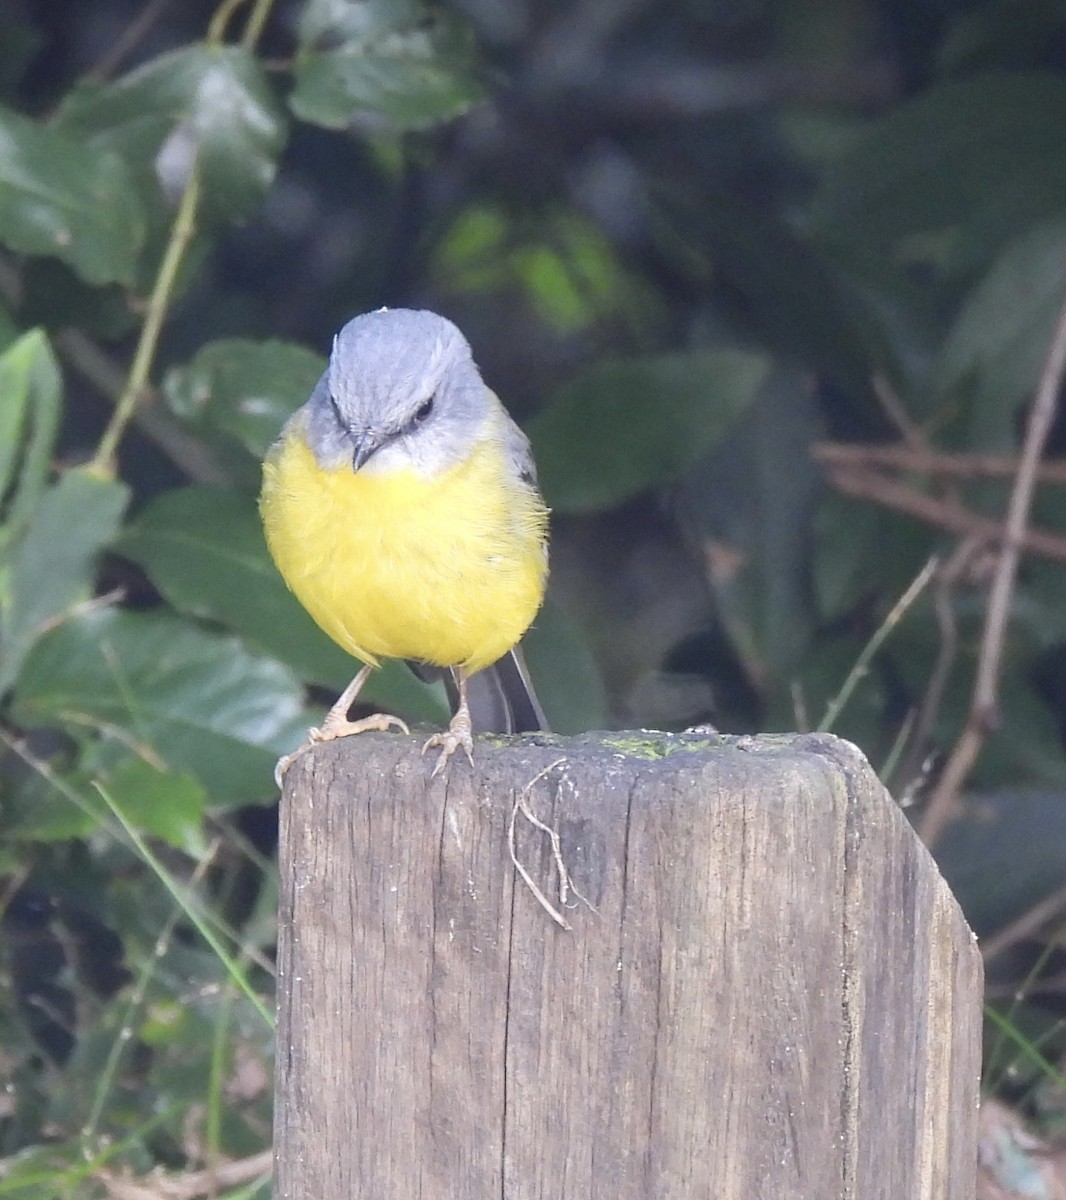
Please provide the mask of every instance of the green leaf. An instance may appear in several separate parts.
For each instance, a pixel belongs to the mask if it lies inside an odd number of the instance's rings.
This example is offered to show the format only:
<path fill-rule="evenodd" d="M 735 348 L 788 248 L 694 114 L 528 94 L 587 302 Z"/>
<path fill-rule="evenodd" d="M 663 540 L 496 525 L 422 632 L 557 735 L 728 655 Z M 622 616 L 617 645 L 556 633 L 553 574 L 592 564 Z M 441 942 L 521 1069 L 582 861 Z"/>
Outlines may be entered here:
<path fill-rule="evenodd" d="M 397 130 L 421 129 L 455 117 L 483 98 L 484 89 L 473 73 L 474 45 L 467 31 L 447 12 L 427 9 L 411 0 L 310 0 L 301 19 L 301 47 L 296 63 L 295 86 L 288 103 L 300 119 L 339 130 L 357 118 L 382 120 Z"/>
<path fill-rule="evenodd" d="M 6 305 L 0 302 L 0 353 L 6 350 L 19 338 L 20 330 L 16 325 L 9 309 Z M 0 494 L 2 494 L 2 488 L 0 488 Z"/>
<path fill-rule="evenodd" d="M 13 718 L 27 727 L 58 726 L 73 732 L 96 731 L 105 735 L 104 747 L 128 753 L 129 748 L 170 770 L 191 774 L 207 791 L 213 804 L 238 804 L 261 800 L 273 792 L 272 771 L 277 754 L 294 748 L 303 736 L 302 688 L 292 672 L 277 662 L 250 654 L 235 637 L 212 634 L 170 614 L 105 610 L 78 614 L 41 638 L 26 659 L 14 693 Z"/>
<path fill-rule="evenodd" d="M 187 365 L 169 371 L 163 387 L 172 410 L 184 419 L 202 422 L 229 433 L 257 458 L 262 458 L 292 412 L 306 401 L 325 367 L 325 359 L 303 347 L 291 343 L 233 338 L 207 343 Z"/>
<path fill-rule="evenodd" d="M 58 365 L 45 334 L 39 330 L 31 330 L 0 353 L 0 451 L 0 503 L 6 528 L 0 535 L 0 548 L 29 516 L 46 484 L 60 411 L 61 379 Z"/>
<path fill-rule="evenodd" d="M 710 194 L 691 199 L 660 186 L 657 198 L 662 213 L 654 228 L 663 250 L 695 285 L 715 297 L 716 303 L 737 309 L 738 317 L 760 342 L 805 365 L 855 395 L 868 394 L 870 376 L 890 362 L 890 346 L 873 307 L 858 289 L 823 254 L 803 242 L 784 221 L 756 210 L 736 197 Z"/>
<path fill-rule="evenodd" d="M 814 624 L 809 584 L 810 558 L 809 536 L 820 490 L 820 473 L 806 451 L 822 432 L 821 414 L 806 372 L 777 368 L 766 380 L 752 403 L 736 425 L 686 477 L 674 493 L 684 513 L 684 524 L 704 545 L 720 544 L 740 549 L 740 560 L 728 568 L 711 569 L 707 576 L 717 602 L 718 619 L 754 679 L 787 677 L 809 642 Z"/>
<path fill-rule="evenodd" d="M 132 282 L 145 230 L 145 219 L 128 170 L 117 154 L 86 145 L 84 140 L 52 126 L 43 126 L 9 110 L 0 109 L 0 241 L 17 252 L 60 258 L 91 283 Z"/>
<path fill-rule="evenodd" d="M 730 348 L 720 348 L 600 363 L 564 386 L 528 426 L 548 504 L 559 511 L 588 512 L 612 507 L 643 491 L 675 481 L 710 449 L 749 405 L 769 371 L 768 361 L 762 356 Z"/>
<path fill-rule="evenodd" d="M 29 649 L 44 632 L 92 594 L 98 555 L 114 539 L 129 497 L 128 487 L 120 482 L 103 479 L 81 468 L 72 470 L 46 490 L 23 536 L 8 549 L 0 563 L 0 637 L 5 649 L 0 670 L 0 694 L 12 684 Z"/>
<path fill-rule="evenodd" d="M 965 401 L 970 429 L 969 445 L 984 452 L 1011 451 L 1016 444 L 1016 412 L 1037 384 L 1066 288 L 1066 221 L 1032 228 L 1008 243 L 988 273 L 970 294 L 943 346 L 934 370 L 934 387 L 942 400 Z"/>
<path fill-rule="evenodd" d="M 161 770 L 140 758 L 127 758 L 106 778 L 101 781 L 109 797 L 131 824 L 144 834 L 157 837 L 199 859 L 205 851 L 202 822 L 208 798 L 199 782 L 189 774 Z"/>
<path fill-rule="evenodd" d="M 98 286 L 88 284 L 65 264 L 56 259 L 34 258 L 26 261 L 20 273 L 23 289 L 20 315 L 29 324 L 37 324 L 52 330 L 76 329 L 82 334 L 108 342 L 114 342 L 138 327 L 143 319 L 143 309 L 131 293 L 131 289 L 117 284 Z M 150 269 L 156 230 L 149 234 L 139 272 Z M 159 211 L 150 214 L 150 220 L 170 217 L 159 205 Z M 142 284 L 140 272 L 133 291 Z"/>
<path fill-rule="evenodd" d="M 548 602 L 540 611 L 522 644 L 530 675 L 552 730 L 565 735 L 606 727 L 609 720 L 609 707 L 605 686 L 592 645 L 581 626 L 557 605 Z"/>
<path fill-rule="evenodd" d="M 86 82 L 78 85 L 67 98 L 55 118 L 61 127 L 118 149 L 143 172 L 150 163 L 165 180 L 182 182 L 195 153 L 203 172 L 204 204 L 210 213 L 228 220 L 241 220 L 256 209 L 272 183 L 286 132 L 284 119 L 262 67 L 250 52 L 238 46 L 216 47 L 195 45 L 161 55 L 113 83 Z"/>
<path fill-rule="evenodd" d="M 812 210 L 813 226 L 828 243 L 858 245 L 877 253 L 901 236 L 971 225 L 978 217 L 995 225 L 1002 235 L 1066 208 L 1066 78 L 1035 72 L 1017 73 L 994 73 L 933 88 L 871 126 L 866 136 L 827 171 Z"/>
<path fill-rule="evenodd" d="M 269 556 L 254 500 L 237 492 L 203 487 L 192 487 L 166 492 L 149 504 L 123 534 L 115 549 L 140 564 L 159 590 L 178 611 L 219 622 L 240 633 L 254 647 L 260 648 L 297 671 L 303 680 L 342 690 L 357 671 L 357 662 L 321 632 L 285 585 Z M 439 720 L 442 714 L 438 691 L 419 683 L 409 671 L 393 669 L 374 673 L 364 695 L 415 719 Z"/>
<path fill-rule="evenodd" d="M 983 936 L 1000 929 L 1022 916 L 1062 885 L 1066 846 L 1066 796 L 1059 790 L 1022 789 L 1017 786 L 970 796 L 960 819 L 949 825 L 936 849 L 937 862 L 976 932 Z"/>

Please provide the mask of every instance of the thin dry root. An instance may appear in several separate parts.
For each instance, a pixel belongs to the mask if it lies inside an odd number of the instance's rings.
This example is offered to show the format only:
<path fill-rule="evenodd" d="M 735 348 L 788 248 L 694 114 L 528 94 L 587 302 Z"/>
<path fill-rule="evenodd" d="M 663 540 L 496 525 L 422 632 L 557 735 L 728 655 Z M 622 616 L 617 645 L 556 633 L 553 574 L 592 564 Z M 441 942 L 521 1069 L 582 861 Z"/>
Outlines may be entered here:
<path fill-rule="evenodd" d="M 571 892 L 595 914 L 596 909 L 576 887 L 563 859 L 558 831 L 544 822 L 532 811 L 529 801 L 533 787 L 553 770 L 566 762 L 565 758 L 559 758 L 537 773 L 516 796 L 509 823 L 508 839 L 510 855 L 513 865 L 537 901 L 554 922 L 567 931 L 573 929 L 560 910 L 553 905 L 518 858 L 516 847 L 516 824 L 519 811 L 536 828 L 548 836 L 552 849 L 552 856 L 558 878 L 558 898 L 560 907 L 567 908 Z"/>

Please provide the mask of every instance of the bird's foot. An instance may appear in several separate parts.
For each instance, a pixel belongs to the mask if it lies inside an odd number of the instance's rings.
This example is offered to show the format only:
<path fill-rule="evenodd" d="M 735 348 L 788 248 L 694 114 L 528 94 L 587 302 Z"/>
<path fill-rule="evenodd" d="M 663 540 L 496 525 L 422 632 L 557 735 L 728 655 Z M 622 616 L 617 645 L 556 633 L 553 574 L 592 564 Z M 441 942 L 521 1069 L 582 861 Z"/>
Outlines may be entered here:
<path fill-rule="evenodd" d="M 432 735 L 424 744 L 422 750 L 423 756 L 430 748 L 441 747 L 441 752 L 430 778 L 434 778 L 442 773 L 451 757 L 461 748 L 465 753 L 469 762 L 473 766 L 473 740 L 470 713 L 464 708 L 460 708 L 452 718 L 448 730 Z"/>
<path fill-rule="evenodd" d="M 284 777 L 294 762 L 315 745 L 369 731 L 386 731 L 394 726 L 407 735 L 410 731 L 406 723 L 398 717 L 388 714 L 376 713 L 352 722 L 344 716 L 336 716 L 334 710 L 330 710 L 320 728 L 314 727 L 308 730 L 307 740 L 295 750 L 279 759 L 275 768 L 275 779 L 277 786 L 281 788 Z"/>

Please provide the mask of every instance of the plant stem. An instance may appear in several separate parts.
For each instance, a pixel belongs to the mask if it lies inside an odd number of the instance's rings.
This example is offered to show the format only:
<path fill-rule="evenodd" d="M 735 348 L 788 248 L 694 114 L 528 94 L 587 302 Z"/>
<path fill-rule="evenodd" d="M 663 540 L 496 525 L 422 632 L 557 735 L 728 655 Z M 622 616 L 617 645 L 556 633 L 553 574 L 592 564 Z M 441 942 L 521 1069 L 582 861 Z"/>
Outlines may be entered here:
<path fill-rule="evenodd" d="M 206 40 L 209 45 L 217 46 L 223 43 L 229 22 L 236 10 L 248 1 L 246 0 L 223 0 L 212 17 L 207 30 Z"/>
<path fill-rule="evenodd" d="M 113 414 L 89 467 L 109 476 L 114 473 L 114 460 L 118 445 L 147 384 L 170 299 L 184 254 L 195 231 L 195 220 L 200 194 L 199 166 L 194 163 L 180 200 L 168 243 L 154 285 L 129 373 Z"/>
<path fill-rule="evenodd" d="M 273 0 L 255 0 L 255 5 L 245 27 L 241 40 L 241 44 L 245 49 L 252 50 L 256 45 L 271 11 Z"/>

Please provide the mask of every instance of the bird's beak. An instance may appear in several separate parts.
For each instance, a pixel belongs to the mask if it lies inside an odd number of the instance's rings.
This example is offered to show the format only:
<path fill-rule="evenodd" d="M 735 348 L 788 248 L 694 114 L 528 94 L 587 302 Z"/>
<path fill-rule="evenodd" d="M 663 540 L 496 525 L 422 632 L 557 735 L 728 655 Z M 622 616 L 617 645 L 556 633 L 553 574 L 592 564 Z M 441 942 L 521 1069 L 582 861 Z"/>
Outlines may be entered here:
<path fill-rule="evenodd" d="M 353 471 L 358 472 L 366 463 L 383 445 L 383 441 L 369 430 L 353 438 L 355 447 L 352 459 Z"/>

